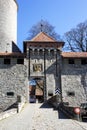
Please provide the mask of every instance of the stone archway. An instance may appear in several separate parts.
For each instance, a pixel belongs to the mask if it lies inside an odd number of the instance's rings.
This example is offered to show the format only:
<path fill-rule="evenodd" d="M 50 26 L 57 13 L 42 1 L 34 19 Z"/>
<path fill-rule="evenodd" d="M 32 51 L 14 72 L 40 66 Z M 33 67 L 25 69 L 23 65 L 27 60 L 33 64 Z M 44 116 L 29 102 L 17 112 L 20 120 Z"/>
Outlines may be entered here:
<path fill-rule="evenodd" d="M 29 83 L 29 102 L 32 103 L 36 103 L 36 102 L 40 103 L 44 101 L 44 82 L 42 78 L 34 77 L 36 78 L 32 78 Z"/>

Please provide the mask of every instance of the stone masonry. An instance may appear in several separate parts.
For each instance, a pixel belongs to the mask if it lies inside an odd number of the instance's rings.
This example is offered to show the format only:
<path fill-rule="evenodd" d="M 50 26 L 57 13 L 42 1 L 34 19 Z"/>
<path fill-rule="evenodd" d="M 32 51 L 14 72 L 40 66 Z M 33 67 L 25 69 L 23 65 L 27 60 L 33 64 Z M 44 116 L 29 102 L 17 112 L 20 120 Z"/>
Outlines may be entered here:
<path fill-rule="evenodd" d="M 84 103 L 87 99 L 87 61 L 85 62 L 86 64 L 84 65 L 81 64 L 81 56 L 87 60 L 86 57 L 87 59 L 87 53 L 75 53 L 74 57 L 73 57 L 73 53 L 70 58 L 73 58 L 75 60 L 75 64 L 70 64 L 68 63 L 69 57 L 67 59 L 67 54 L 66 52 L 66 57 L 63 57 L 61 51 L 62 46 L 63 48 L 64 42 L 62 41 L 56 41 L 49 36 L 43 32 L 40 33 L 36 36 L 30 41 L 24 41 L 24 53 L 21 53 L 20 49 L 18 48 L 16 44 L 17 34 L 17 10 L 18 6 L 17 5 L 16 0 L 0 0 L 0 112 L 5 110 L 10 106 L 16 102 L 18 100 L 17 97 L 21 97 L 21 100 L 25 101 L 29 101 L 29 81 L 35 78 L 39 78 L 43 79 L 44 83 L 43 89 L 44 97 L 44 101 L 50 98 L 55 95 L 55 89 L 59 89 L 60 92 L 56 94 L 58 95 L 59 94 L 62 98 L 63 102 L 69 102 L 69 105 L 74 106 L 79 106 L 83 101 Z M 17 59 L 21 57 L 19 55 L 24 56 L 20 58 L 24 59 L 24 63 L 19 63 L 18 64 Z M 10 61 L 11 59 L 11 63 L 9 63 Z"/>
<path fill-rule="evenodd" d="M 1 58 L 0 61 L 0 111 L 2 111 L 6 109 L 10 106 L 17 101 L 17 96 L 21 96 L 21 100 L 26 101 L 28 101 L 28 97 L 29 93 L 27 92 L 29 92 L 28 87 L 28 73 L 27 66 L 27 62 L 26 58 L 24 64 L 17 64 L 16 61 L 17 63 L 17 58 L 11 58 L 11 64 L 9 65 L 4 65 L 3 62 L 3 58 Z"/>
<path fill-rule="evenodd" d="M 57 60 L 59 57 L 59 53 L 57 50 L 56 52 L 53 50 L 49 52 L 49 49 L 46 50 L 45 55 L 45 60 L 44 57 L 44 53 L 42 49 L 38 51 L 36 48 L 35 50 L 31 50 L 30 53 L 30 63 L 29 68 L 30 72 L 28 73 L 30 73 L 29 78 L 29 80 L 33 79 L 37 77 L 37 78 L 39 77 L 40 79 L 40 77 L 44 79 L 45 83 L 44 81 L 44 87 L 46 87 L 46 90 L 43 91 L 46 91 L 46 98 L 48 99 L 50 98 L 49 94 L 52 93 L 50 94 L 55 95 L 55 89 L 58 87 L 60 87 L 60 82 L 59 84 L 60 80 L 60 74 L 57 72 L 59 72 L 59 63 L 60 65 L 59 61 L 60 63 L 59 59 L 57 62 Z M 35 64 L 41 64 L 42 66 L 42 70 L 40 71 L 34 71 L 33 69 L 33 65 Z M 45 81 L 45 77 L 46 75 L 46 79 Z M 57 53 L 57 58 L 56 56 Z M 44 63 L 45 61 L 45 65 Z M 57 74 L 58 73 L 58 76 Z"/>
<path fill-rule="evenodd" d="M 79 59 L 75 59 L 75 64 L 69 64 L 68 61 L 70 59 L 63 59 L 62 66 L 61 70 L 62 70 L 61 76 L 62 84 L 62 91 L 63 101 L 65 102 L 69 102 L 69 105 L 74 106 L 79 106 L 81 103 L 86 102 L 87 98 L 87 65 L 81 65 L 81 58 Z"/>

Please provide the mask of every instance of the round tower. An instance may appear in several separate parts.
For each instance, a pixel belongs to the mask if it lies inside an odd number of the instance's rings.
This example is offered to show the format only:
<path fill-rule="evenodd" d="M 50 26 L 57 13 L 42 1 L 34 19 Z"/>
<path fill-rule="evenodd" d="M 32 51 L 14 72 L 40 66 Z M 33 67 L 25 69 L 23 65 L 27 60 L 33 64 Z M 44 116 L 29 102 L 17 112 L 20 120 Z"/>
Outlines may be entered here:
<path fill-rule="evenodd" d="M 18 42 L 16 41 L 17 39 L 17 7 L 18 9 L 17 5 L 16 0 L 0 0 L 0 52 L 12 52 L 12 44 L 13 42 L 16 43 Z"/>

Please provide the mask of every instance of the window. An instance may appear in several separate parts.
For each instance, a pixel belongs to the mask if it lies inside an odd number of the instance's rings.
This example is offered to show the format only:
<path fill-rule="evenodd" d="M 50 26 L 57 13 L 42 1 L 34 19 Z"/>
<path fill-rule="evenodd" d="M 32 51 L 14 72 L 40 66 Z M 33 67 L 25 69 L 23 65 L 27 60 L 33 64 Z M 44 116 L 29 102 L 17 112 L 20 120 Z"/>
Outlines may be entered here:
<path fill-rule="evenodd" d="M 12 59 L 4 59 L 4 64 L 10 64 L 11 60 Z"/>
<path fill-rule="evenodd" d="M 82 59 L 81 62 L 82 65 L 86 65 L 87 63 L 87 59 Z"/>
<path fill-rule="evenodd" d="M 52 91 L 48 91 L 48 96 L 53 96 L 53 92 Z"/>
<path fill-rule="evenodd" d="M 7 92 L 7 96 L 14 96 L 14 92 Z"/>
<path fill-rule="evenodd" d="M 17 102 L 21 102 L 21 96 L 19 94 L 17 97 Z"/>
<path fill-rule="evenodd" d="M 51 90 L 48 90 L 48 96 L 53 96 L 53 90 L 49 89 Z"/>
<path fill-rule="evenodd" d="M 75 64 L 74 59 L 69 59 L 68 63 L 69 61 L 69 64 Z"/>
<path fill-rule="evenodd" d="M 24 59 L 17 59 L 17 64 L 24 64 Z"/>
<path fill-rule="evenodd" d="M 68 91 L 67 94 L 67 96 L 75 96 L 75 92 L 73 91 Z"/>

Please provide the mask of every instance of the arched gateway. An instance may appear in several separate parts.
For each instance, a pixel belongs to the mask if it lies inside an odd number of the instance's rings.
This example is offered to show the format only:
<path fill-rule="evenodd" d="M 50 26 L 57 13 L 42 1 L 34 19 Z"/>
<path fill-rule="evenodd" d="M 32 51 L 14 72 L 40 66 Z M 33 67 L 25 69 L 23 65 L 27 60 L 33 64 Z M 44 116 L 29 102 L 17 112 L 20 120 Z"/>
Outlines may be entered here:
<path fill-rule="evenodd" d="M 42 103 L 44 100 L 44 78 L 42 77 L 38 78 L 40 77 L 36 77 L 36 78 L 31 79 L 29 83 L 29 102 L 37 102 Z"/>
<path fill-rule="evenodd" d="M 40 33 L 30 41 L 24 41 L 24 52 L 26 53 L 28 62 L 28 71 L 29 83 L 30 83 L 29 87 L 30 101 L 32 97 L 39 100 L 37 101 L 45 101 L 56 94 L 60 94 L 61 92 L 61 75 L 60 71 L 61 65 L 61 54 L 60 56 L 61 49 L 64 44 L 64 42 L 60 42 L 56 41 L 50 37 L 46 34 L 42 32 Z M 56 92 L 55 91 L 56 89 Z"/>

